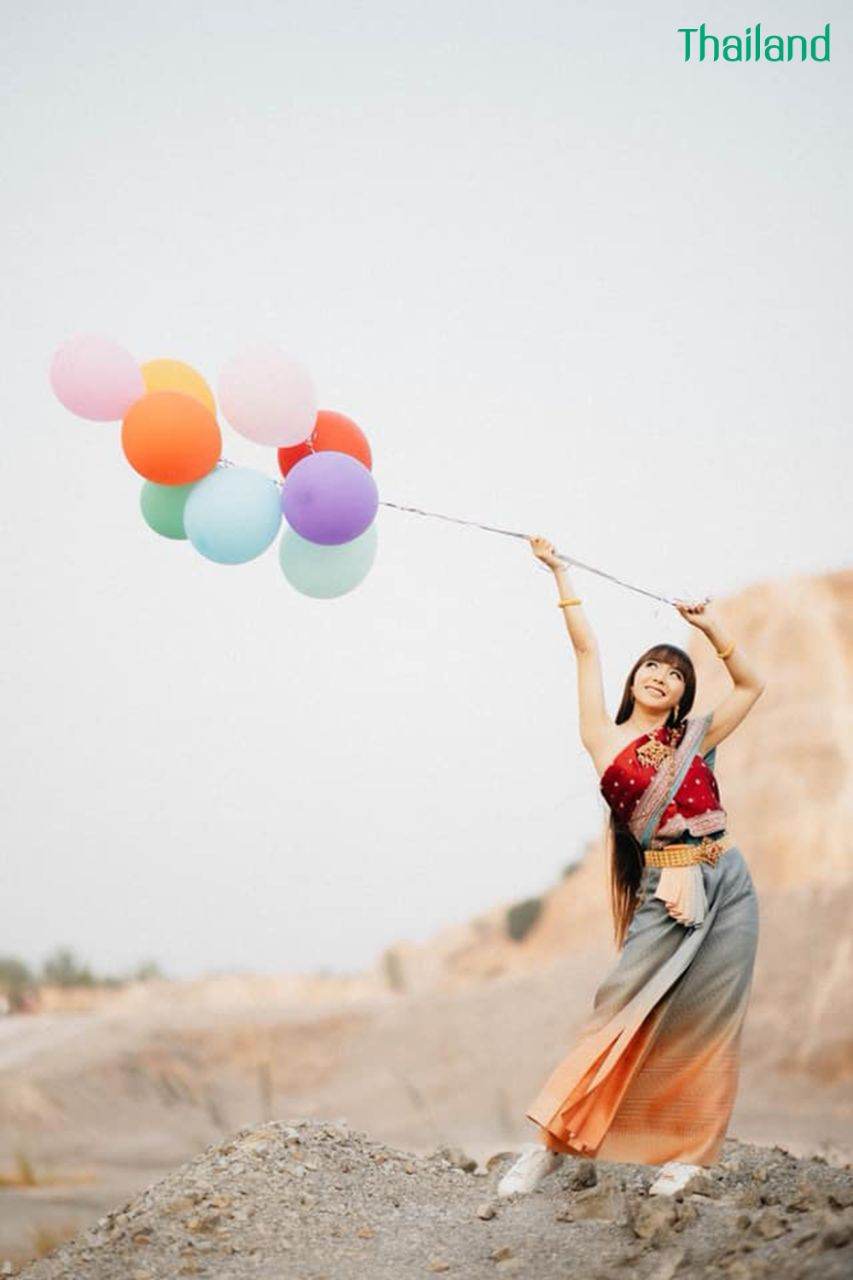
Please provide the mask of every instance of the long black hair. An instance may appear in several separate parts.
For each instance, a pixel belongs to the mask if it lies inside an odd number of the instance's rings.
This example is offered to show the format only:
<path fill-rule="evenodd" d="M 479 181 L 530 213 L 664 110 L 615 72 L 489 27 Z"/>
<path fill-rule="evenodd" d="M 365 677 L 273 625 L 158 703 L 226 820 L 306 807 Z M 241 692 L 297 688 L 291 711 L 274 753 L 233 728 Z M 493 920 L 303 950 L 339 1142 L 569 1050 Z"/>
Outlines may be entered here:
<path fill-rule="evenodd" d="M 611 811 L 608 829 L 610 899 L 616 945 L 621 948 L 636 906 L 640 880 L 644 865 L 644 856 L 642 848 L 626 825 Z M 672 730 L 680 730 L 693 705 L 696 687 L 695 668 L 689 655 L 679 647 L 666 643 L 653 646 L 644 652 L 635 662 L 626 680 L 621 702 L 614 723 L 620 724 L 628 720 L 634 710 L 634 698 L 631 691 L 636 673 L 643 663 L 651 659 L 666 663 L 679 670 L 684 678 L 684 688 L 678 704 L 671 710 L 665 726 Z"/>

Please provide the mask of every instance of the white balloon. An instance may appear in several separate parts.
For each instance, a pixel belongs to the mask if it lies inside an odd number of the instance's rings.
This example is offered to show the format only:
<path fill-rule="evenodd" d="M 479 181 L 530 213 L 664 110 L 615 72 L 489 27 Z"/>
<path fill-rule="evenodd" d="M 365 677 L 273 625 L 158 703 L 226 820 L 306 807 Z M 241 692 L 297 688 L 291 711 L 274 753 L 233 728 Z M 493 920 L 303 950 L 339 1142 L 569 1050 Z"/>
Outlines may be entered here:
<path fill-rule="evenodd" d="M 276 447 L 295 445 L 306 440 L 315 426 L 318 409 L 317 394 L 307 368 L 278 348 L 270 345 L 246 349 L 230 361 L 221 372 L 218 386 L 220 407 L 225 418 L 236 431 L 259 444 Z"/>

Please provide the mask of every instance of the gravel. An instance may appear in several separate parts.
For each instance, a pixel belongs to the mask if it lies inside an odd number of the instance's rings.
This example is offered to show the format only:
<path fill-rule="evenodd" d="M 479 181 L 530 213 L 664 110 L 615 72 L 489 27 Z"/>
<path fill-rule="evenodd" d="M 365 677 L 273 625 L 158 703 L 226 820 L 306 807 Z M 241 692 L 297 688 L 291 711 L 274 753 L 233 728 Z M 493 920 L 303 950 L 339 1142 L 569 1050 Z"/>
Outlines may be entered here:
<path fill-rule="evenodd" d="M 394 1150 L 346 1127 L 299 1119 L 246 1128 L 213 1146 L 42 1259 L 16 1271 L 0 1258 L 0 1274 L 39 1280 L 167 1280 L 190 1275 L 218 1280 L 358 1280 L 387 1280 L 438 1275 L 476 1280 L 517 1276 L 529 1280 L 582 1277 L 586 1280 L 671 1280 L 675 1277 L 786 1280 L 846 1280 L 853 1272 L 853 1179 L 850 1167 L 833 1167 L 819 1158 L 799 1159 L 781 1148 L 766 1149 L 728 1140 L 720 1161 L 674 1199 L 647 1196 L 655 1170 L 649 1166 L 568 1160 L 531 1195 L 501 1201 L 495 1197 L 496 1184 L 512 1157 L 502 1152 L 480 1168 L 460 1150 L 441 1148 L 427 1157 Z"/>

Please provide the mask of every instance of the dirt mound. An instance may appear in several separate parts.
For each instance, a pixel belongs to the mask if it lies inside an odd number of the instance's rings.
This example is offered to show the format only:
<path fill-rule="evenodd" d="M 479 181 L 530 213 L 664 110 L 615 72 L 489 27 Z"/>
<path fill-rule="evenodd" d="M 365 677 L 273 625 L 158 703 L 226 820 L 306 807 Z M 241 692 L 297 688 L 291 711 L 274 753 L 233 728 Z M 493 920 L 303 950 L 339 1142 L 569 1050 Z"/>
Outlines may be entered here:
<path fill-rule="evenodd" d="M 627 1267 L 642 1278 L 704 1275 L 843 1278 L 853 1270 L 853 1182 L 849 1169 L 835 1169 L 817 1159 L 800 1161 L 779 1147 L 770 1151 L 729 1140 L 719 1164 L 703 1172 L 675 1201 L 647 1195 L 655 1171 L 648 1166 L 569 1160 L 532 1195 L 501 1203 L 494 1198 L 496 1184 L 510 1157 L 496 1154 L 481 1171 L 462 1155 L 445 1149 L 420 1157 L 386 1147 L 344 1127 L 300 1120 L 243 1129 L 153 1185 L 85 1233 L 18 1273 L 29 1280 L 149 1280 L 180 1276 L 292 1278 L 304 1280 L 376 1280 L 444 1273 L 472 1279 L 510 1275 L 546 1280 L 559 1276 L 624 1277 Z"/>

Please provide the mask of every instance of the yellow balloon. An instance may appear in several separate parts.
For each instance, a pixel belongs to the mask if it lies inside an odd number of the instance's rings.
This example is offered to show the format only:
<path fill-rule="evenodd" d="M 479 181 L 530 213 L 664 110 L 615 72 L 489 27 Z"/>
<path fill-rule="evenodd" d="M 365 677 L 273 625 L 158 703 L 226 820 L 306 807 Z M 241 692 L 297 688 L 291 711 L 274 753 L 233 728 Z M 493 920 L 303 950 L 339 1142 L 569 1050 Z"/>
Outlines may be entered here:
<path fill-rule="evenodd" d="M 194 369 L 184 362 L 163 358 L 150 361 L 142 365 L 141 369 L 146 391 L 172 391 L 184 393 L 199 401 L 215 415 L 216 411 L 215 399 L 210 388 L 202 376 Z"/>

